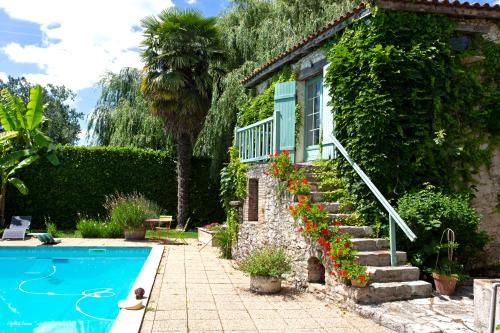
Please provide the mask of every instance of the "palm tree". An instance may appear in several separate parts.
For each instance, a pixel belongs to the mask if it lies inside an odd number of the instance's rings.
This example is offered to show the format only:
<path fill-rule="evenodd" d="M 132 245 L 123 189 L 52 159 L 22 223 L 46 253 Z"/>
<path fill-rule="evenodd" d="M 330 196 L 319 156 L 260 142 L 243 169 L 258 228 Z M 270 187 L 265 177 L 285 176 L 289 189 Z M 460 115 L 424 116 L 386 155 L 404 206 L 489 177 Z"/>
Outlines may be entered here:
<path fill-rule="evenodd" d="M 184 226 L 188 213 L 189 176 L 193 145 L 201 130 L 205 118 L 211 104 L 211 96 L 213 81 L 223 57 L 220 40 L 215 18 L 205 18 L 199 12 L 191 10 L 184 11 L 173 9 L 166 9 L 157 16 L 150 16 L 143 19 L 144 36 L 142 58 L 144 62 L 144 76 L 141 87 L 142 92 L 150 99 L 152 111 L 163 118 L 165 123 L 165 132 L 173 135 L 177 145 L 177 169 L 178 191 L 177 219 L 179 225 Z"/>

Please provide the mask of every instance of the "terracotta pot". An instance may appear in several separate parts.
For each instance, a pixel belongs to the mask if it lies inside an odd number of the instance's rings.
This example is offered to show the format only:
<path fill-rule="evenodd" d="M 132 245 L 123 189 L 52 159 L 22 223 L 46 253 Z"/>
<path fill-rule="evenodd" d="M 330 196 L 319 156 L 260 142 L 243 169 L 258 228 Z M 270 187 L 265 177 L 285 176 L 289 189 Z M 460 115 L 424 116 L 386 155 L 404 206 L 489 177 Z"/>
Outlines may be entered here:
<path fill-rule="evenodd" d="M 358 279 L 352 279 L 351 282 L 351 286 L 354 287 L 358 288 L 362 288 L 366 287 L 367 283 L 366 279 L 364 282 L 363 280 L 363 282 Z"/>
<path fill-rule="evenodd" d="M 126 240 L 143 240 L 145 239 L 146 229 L 144 228 L 140 228 L 138 229 L 125 229 L 124 232 L 124 236 Z"/>
<path fill-rule="evenodd" d="M 250 290 L 261 293 L 270 294 L 277 293 L 281 291 L 281 280 L 273 277 L 263 276 L 250 276 Z"/>
<path fill-rule="evenodd" d="M 300 202 L 304 200 L 306 198 L 310 201 L 312 197 L 312 194 L 298 194 L 297 197 L 298 201 Z"/>
<path fill-rule="evenodd" d="M 440 294 L 450 296 L 454 294 L 456 286 L 458 279 L 454 277 L 444 275 L 440 275 L 436 273 L 433 273 L 432 275 L 434 279 L 436 289 Z"/>

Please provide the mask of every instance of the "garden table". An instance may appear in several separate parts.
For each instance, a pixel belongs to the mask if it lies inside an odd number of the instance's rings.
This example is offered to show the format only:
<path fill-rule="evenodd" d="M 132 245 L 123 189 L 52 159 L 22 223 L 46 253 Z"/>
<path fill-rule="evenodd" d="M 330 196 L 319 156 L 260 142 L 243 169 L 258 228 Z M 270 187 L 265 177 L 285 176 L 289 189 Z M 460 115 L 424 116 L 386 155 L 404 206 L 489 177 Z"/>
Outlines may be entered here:
<path fill-rule="evenodd" d="M 149 224 L 151 231 L 151 240 L 154 240 L 154 236 L 157 231 L 156 228 L 165 225 L 164 229 L 165 228 L 169 229 L 173 220 L 170 220 L 158 218 L 150 218 L 152 219 L 147 219 L 146 218 L 145 223 Z M 161 241 L 160 235 L 158 231 L 158 241 Z"/>

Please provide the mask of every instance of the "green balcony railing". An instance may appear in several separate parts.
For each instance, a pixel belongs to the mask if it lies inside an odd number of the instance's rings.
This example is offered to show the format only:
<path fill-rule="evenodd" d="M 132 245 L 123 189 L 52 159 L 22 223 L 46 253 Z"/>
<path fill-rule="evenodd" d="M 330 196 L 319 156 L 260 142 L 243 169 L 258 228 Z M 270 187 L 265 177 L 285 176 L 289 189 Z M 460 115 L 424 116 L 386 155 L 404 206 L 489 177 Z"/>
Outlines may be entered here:
<path fill-rule="evenodd" d="M 241 162 L 245 163 L 262 161 L 268 159 L 270 154 L 274 151 L 275 144 L 273 141 L 274 117 L 270 117 L 242 128 L 235 128 L 235 143 L 238 150 Z"/>

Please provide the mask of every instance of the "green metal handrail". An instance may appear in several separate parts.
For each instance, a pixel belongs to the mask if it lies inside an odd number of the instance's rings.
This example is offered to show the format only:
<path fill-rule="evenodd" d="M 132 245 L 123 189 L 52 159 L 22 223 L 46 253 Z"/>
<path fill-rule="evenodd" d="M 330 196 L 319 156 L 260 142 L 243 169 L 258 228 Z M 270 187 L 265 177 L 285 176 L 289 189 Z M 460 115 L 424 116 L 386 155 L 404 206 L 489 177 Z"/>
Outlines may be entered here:
<path fill-rule="evenodd" d="M 389 222 L 390 244 L 391 266 L 397 266 L 396 237 L 396 232 L 395 225 L 397 224 L 411 241 L 414 241 L 417 237 L 408 226 L 392 206 L 373 183 L 365 173 L 350 157 L 346 150 L 336 137 L 333 137 L 333 143 L 343 156 L 358 174 L 389 214 Z"/>
<path fill-rule="evenodd" d="M 272 116 L 250 125 L 241 128 L 235 127 L 235 144 L 238 150 L 241 162 L 245 163 L 262 161 L 268 159 L 270 154 L 274 151 L 273 133 L 274 127 L 274 117 Z"/>

